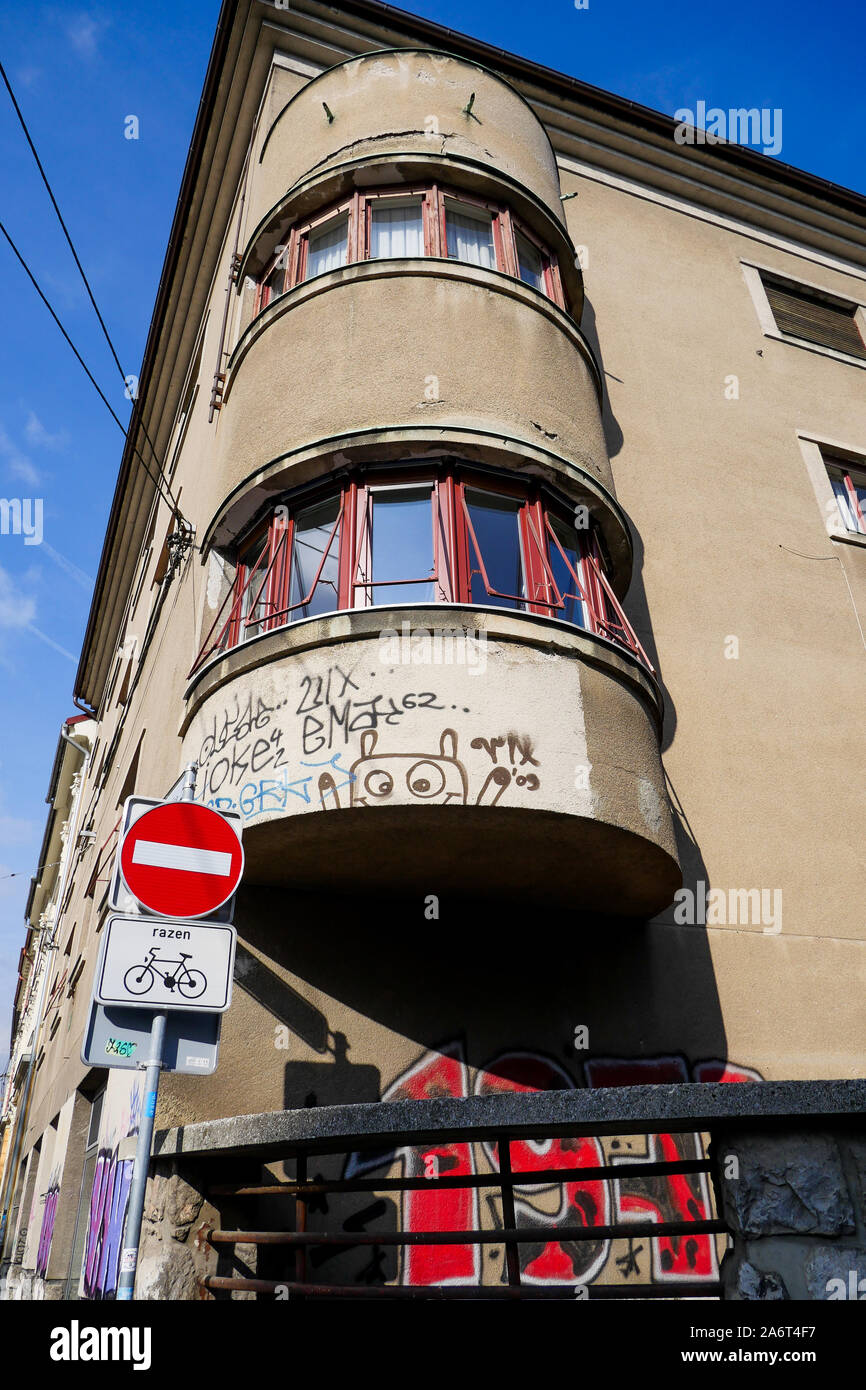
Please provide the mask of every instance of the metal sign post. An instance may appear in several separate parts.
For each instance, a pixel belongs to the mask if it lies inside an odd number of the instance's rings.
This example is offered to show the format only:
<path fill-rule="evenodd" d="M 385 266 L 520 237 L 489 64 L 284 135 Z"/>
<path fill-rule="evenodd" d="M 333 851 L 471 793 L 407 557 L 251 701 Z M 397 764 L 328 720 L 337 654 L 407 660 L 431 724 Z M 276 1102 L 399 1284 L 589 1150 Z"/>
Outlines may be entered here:
<path fill-rule="evenodd" d="M 116 1295 L 117 1301 L 131 1301 L 133 1296 L 149 1167 L 166 1023 L 166 1013 L 158 1013 L 153 1016 L 151 1032 L 151 1056 L 146 1065 L 145 1098 L 140 1124 L 129 1197 L 128 1214 L 125 1235 L 125 1243 L 122 1249 Z"/>
<path fill-rule="evenodd" d="M 117 1301 L 131 1301 L 133 1296 L 150 1159 L 160 1073 L 162 1063 L 166 1024 L 166 1012 L 154 1013 L 152 1022 L 150 1056 L 146 1063 L 145 1096 L 136 1149 L 130 1193 L 124 1244 L 122 1248 L 116 1295 Z M 181 799 L 191 802 L 194 798 L 197 767 L 193 762 L 187 769 Z"/>

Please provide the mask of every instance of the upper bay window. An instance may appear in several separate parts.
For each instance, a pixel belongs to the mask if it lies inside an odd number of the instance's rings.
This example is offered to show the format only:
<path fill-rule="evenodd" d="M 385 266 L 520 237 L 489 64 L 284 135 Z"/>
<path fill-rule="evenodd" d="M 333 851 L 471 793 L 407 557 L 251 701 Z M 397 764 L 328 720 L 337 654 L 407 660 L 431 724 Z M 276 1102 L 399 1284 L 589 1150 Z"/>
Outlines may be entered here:
<path fill-rule="evenodd" d="M 556 259 L 528 229 L 516 221 L 509 208 L 434 185 L 395 191 L 385 189 L 358 193 L 312 220 L 288 229 L 258 281 L 256 313 L 288 289 L 315 276 L 358 261 L 403 257 L 434 257 L 448 259 L 509 274 L 526 282 L 564 308 L 565 302 Z"/>
<path fill-rule="evenodd" d="M 234 580 L 192 670 L 196 670 L 210 655 L 304 618 L 358 608 L 453 603 L 507 609 L 557 619 L 617 642 L 649 664 L 608 581 L 598 537 L 593 527 L 574 525 L 585 513 L 572 514 L 568 505 L 520 478 L 501 478 L 445 461 L 429 469 L 399 467 L 359 474 L 338 489 L 332 484 L 312 497 L 278 506 L 238 547 Z"/>

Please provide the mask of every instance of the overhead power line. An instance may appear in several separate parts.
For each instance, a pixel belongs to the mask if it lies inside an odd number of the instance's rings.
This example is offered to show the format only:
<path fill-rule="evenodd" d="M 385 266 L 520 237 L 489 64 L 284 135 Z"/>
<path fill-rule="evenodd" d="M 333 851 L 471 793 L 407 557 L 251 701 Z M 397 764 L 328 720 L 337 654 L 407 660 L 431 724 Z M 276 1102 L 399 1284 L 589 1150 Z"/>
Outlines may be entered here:
<path fill-rule="evenodd" d="M 0 220 L 0 230 L 55 322 L 79 363 L 96 391 L 123 434 L 128 439 L 128 431 L 108 400 L 47 298 L 4 224 Z M 136 446 L 132 445 L 134 450 L 163 498 L 176 513 L 181 516 L 180 510 L 170 493 L 166 494 L 159 478 L 153 474 L 147 462 Z"/>
<path fill-rule="evenodd" d="M 124 371 L 84 269 L 54 194 L 4 67 L 0 61 L 0 73 L 33 156 L 59 222 L 116 366 L 125 385 L 129 385 L 127 375 Z M 170 504 L 180 518 L 184 520 L 179 505 L 174 498 L 156 449 L 144 423 L 143 419 L 139 419 L 138 424 L 148 444 L 158 471 L 163 482 Z M 129 432 L 118 419 L 125 435 L 129 438 Z M 147 467 L 143 456 L 135 450 L 142 462 Z M 85 365 L 76 350 L 76 355 L 83 366 Z M 50 309 L 49 305 L 43 294 L 42 299 Z M 63 332 L 71 346 L 71 339 Z M 148 475 L 156 482 L 148 468 Z M 101 399 L 106 400 L 100 389 Z M 94 385 L 96 384 L 88 370 Z M 30 279 L 36 284 L 31 274 Z M 59 320 L 54 316 L 60 327 Z M 11 239 L 6 235 L 11 244 Z M 19 259 L 24 263 L 19 254 Z"/>

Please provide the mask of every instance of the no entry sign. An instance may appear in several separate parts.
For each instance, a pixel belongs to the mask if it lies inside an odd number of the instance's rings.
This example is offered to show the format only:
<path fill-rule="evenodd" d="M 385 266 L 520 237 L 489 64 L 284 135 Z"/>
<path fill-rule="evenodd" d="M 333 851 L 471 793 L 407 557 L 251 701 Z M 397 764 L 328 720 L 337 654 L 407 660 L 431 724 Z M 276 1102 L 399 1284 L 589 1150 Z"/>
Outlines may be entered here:
<path fill-rule="evenodd" d="M 243 872 L 244 857 L 240 839 L 231 824 L 217 812 L 192 802 L 174 802 L 157 805 L 139 817 L 124 836 L 120 852 L 120 871 L 129 892 L 148 910 L 165 916 L 185 918 L 204 917 L 214 912 L 234 894 Z"/>

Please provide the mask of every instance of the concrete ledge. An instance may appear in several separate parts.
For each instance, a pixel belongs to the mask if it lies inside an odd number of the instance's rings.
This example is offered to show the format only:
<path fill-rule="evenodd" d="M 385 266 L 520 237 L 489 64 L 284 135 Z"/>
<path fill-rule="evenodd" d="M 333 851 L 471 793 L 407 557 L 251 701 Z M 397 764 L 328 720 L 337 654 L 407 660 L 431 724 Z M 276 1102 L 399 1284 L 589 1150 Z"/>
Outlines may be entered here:
<path fill-rule="evenodd" d="M 408 1143 L 421 1144 L 439 1139 L 444 1129 L 454 1138 L 492 1139 L 505 1128 L 514 1137 L 553 1137 L 566 1134 L 615 1135 L 643 1132 L 737 1131 L 754 1127 L 801 1130 L 818 1126 L 839 1128 L 866 1124 L 866 1080 L 700 1083 L 524 1093 L 453 1100 L 382 1102 L 238 1116 L 159 1131 L 154 1138 L 154 1158 L 175 1155 L 252 1156 L 266 1160 L 292 1151 L 325 1153 L 346 1148 L 389 1150 Z"/>

